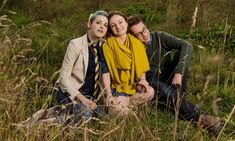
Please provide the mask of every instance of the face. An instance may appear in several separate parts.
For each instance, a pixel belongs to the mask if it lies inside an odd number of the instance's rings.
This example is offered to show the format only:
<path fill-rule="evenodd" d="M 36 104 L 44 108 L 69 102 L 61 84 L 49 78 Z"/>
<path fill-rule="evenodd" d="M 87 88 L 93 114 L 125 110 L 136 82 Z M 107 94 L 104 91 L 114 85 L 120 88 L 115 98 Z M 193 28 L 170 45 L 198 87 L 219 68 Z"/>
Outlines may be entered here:
<path fill-rule="evenodd" d="M 99 15 L 100 16 L 96 16 L 95 20 L 91 23 L 89 23 L 88 27 L 89 27 L 91 32 L 90 32 L 92 37 L 95 38 L 101 38 L 105 36 L 107 32 L 108 26 L 108 21 L 107 17 Z"/>
<path fill-rule="evenodd" d="M 115 36 L 121 36 L 126 34 L 127 32 L 128 23 L 125 21 L 124 17 L 123 17 L 119 15 L 113 15 L 109 20 L 109 25 L 112 31 Z"/>
<path fill-rule="evenodd" d="M 149 31 L 145 25 L 141 22 L 139 23 L 135 25 L 134 25 L 130 28 L 134 36 L 138 38 L 140 40 L 145 44 L 147 44 L 150 39 L 150 35 Z"/>

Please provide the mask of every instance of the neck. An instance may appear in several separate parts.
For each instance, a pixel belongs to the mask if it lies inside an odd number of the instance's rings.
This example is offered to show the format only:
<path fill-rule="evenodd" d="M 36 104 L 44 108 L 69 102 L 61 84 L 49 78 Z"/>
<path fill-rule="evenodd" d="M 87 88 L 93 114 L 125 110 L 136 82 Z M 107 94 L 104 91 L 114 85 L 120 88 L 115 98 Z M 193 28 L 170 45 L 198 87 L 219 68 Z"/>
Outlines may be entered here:
<path fill-rule="evenodd" d="M 88 32 L 88 37 L 91 43 L 95 43 L 100 39 L 96 37 L 92 35 L 92 34 L 89 30 Z"/>
<path fill-rule="evenodd" d="M 151 41 L 149 40 L 145 43 L 144 44 L 146 45 Z"/>
<path fill-rule="evenodd" d="M 127 34 L 123 34 L 125 35 L 122 35 L 118 37 L 120 40 L 122 44 L 124 44 L 127 37 Z"/>

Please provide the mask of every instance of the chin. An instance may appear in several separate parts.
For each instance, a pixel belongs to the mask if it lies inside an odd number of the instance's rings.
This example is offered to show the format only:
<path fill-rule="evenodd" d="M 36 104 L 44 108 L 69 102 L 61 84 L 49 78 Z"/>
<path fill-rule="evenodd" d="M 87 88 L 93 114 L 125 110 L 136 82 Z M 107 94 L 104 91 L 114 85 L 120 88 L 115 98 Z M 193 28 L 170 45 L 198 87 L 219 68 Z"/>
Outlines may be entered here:
<path fill-rule="evenodd" d="M 95 36 L 99 38 L 101 38 L 105 36 L 103 34 L 99 34 L 97 35 Z"/>

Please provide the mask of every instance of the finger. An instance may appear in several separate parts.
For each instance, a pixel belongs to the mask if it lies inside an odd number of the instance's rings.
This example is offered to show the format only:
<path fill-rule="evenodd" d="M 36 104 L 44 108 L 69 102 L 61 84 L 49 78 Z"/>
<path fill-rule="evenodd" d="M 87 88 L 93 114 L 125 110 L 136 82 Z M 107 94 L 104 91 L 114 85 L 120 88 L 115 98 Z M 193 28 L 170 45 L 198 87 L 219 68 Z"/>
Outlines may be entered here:
<path fill-rule="evenodd" d="M 97 106 L 94 102 L 91 106 L 92 110 L 96 109 L 97 107 Z"/>
<path fill-rule="evenodd" d="M 110 106 L 114 105 L 114 101 L 113 100 L 109 100 L 108 105 Z"/>
<path fill-rule="evenodd" d="M 146 85 L 142 85 L 142 89 L 147 89 L 148 86 Z"/>
<path fill-rule="evenodd" d="M 116 105 L 116 100 L 114 99 L 112 99 L 112 105 Z"/>
<path fill-rule="evenodd" d="M 97 107 L 96 103 L 93 108 L 93 110 L 97 108 Z"/>
<path fill-rule="evenodd" d="M 110 100 L 109 103 L 112 104 L 115 102 L 112 100 Z"/>

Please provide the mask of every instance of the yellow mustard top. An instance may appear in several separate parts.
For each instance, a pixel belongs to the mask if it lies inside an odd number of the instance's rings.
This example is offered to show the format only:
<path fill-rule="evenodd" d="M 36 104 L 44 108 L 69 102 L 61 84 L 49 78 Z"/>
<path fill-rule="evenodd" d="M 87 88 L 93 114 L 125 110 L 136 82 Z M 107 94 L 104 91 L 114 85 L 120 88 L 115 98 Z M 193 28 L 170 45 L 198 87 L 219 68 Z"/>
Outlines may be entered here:
<path fill-rule="evenodd" d="M 124 93 L 132 95 L 136 93 L 136 87 L 137 81 L 141 78 L 142 74 L 149 70 L 149 64 L 146 53 L 144 45 L 142 42 L 130 34 L 128 34 L 125 42 L 123 46 L 120 41 L 117 37 L 113 36 L 107 38 L 106 42 L 103 45 L 103 50 L 106 61 L 110 74 L 112 80 L 112 84 L 111 88 L 116 89 L 117 92 L 124 92 Z"/>

